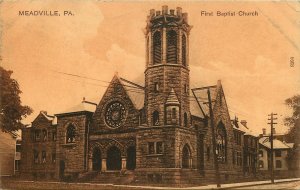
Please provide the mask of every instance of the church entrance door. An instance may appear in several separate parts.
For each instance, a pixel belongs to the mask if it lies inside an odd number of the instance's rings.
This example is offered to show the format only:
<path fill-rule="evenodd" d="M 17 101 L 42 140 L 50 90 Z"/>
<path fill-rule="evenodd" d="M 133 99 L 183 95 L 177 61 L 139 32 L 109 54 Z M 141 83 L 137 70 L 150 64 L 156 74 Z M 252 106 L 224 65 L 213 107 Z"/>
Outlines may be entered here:
<path fill-rule="evenodd" d="M 107 170 L 121 170 L 122 161 L 121 157 L 121 153 L 120 151 L 117 147 L 113 146 L 114 147 L 109 148 L 107 152 Z"/>
<path fill-rule="evenodd" d="M 100 149 L 96 147 L 93 151 L 93 155 L 92 160 L 93 164 L 92 168 L 93 166 L 93 171 L 100 171 L 102 167 L 101 153 Z"/>
<path fill-rule="evenodd" d="M 136 166 L 136 148 L 133 146 L 132 146 L 128 148 L 127 151 L 127 161 L 126 168 L 129 170 L 134 170 Z"/>

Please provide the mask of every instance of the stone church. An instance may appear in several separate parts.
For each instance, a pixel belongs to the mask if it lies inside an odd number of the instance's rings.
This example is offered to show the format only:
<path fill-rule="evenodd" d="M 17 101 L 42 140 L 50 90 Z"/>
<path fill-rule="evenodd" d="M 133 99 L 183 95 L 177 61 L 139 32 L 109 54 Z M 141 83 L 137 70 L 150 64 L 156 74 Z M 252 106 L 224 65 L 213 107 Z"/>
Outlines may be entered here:
<path fill-rule="evenodd" d="M 194 183 L 213 180 L 214 174 L 212 138 L 208 105 L 207 92 L 190 88 L 189 45 L 189 37 L 192 27 L 188 22 L 188 14 L 183 12 L 179 7 L 173 10 L 164 5 L 161 11 L 150 10 L 145 31 L 146 55 L 145 81 L 143 86 L 122 78 L 116 74 L 110 83 L 100 102 L 96 104 L 85 100 L 80 104 L 63 113 L 58 113 L 53 116 L 49 115 L 45 111 L 41 111 L 30 127 L 23 129 L 22 138 L 22 151 L 21 174 L 25 178 L 44 179 L 56 179 L 101 182 L 107 182 L 114 180 L 118 183 Z M 221 178 L 225 180 L 241 177 L 243 173 L 243 144 L 236 141 L 236 136 L 243 136 L 244 133 L 233 124 L 230 118 L 223 89 L 220 80 L 214 85 L 210 87 L 212 100 L 216 140 L 216 149 Z"/>

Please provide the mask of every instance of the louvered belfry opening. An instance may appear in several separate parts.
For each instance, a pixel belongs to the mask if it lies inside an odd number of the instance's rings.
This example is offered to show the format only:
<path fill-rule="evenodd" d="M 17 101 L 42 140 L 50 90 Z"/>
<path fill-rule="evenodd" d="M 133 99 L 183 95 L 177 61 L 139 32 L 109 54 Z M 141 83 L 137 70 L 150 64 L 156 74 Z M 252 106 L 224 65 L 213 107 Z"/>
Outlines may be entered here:
<path fill-rule="evenodd" d="M 153 64 L 160 64 L 161 62 L 161 32 L 158 31 L 154 33 L 153 38 Z"/>
<path fill-rule="evenodd" d="M 182 63 L 185 67 L 186 65 L 186 37 L 183 33 L 182 38 Z"/>
<path fill-rule="evenodd" d="M 167 63 L 176 64 L 177 62 L 177 33 L 173 30 L 171 30 L 167 32 Z"/>

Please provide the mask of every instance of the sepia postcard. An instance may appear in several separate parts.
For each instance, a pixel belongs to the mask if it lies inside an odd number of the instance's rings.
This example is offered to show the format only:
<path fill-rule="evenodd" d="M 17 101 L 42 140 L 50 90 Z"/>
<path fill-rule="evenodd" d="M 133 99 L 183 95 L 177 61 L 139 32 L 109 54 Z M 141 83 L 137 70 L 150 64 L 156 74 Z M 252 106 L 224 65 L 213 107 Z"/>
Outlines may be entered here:
<path fill-rule="evenodd" d="M 0 160 L 0 189 L 14 190 L 29 189 L 219 189 L 300 189 L 300 1 L 162 1 L 62 0 L 2 0 L 0 4 L 1 33 L 0 38 L 1 101 Z"/>

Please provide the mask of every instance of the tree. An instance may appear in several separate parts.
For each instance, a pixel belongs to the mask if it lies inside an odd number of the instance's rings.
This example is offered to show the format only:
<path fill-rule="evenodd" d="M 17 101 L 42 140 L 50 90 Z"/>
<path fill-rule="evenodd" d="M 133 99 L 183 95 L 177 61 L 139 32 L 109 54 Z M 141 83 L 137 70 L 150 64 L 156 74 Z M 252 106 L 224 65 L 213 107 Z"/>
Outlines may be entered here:
<path fill-rule="evenodd" d="M 21 105 L 21 102 L 20 95 L 22 92 L 19 87 L 19 86 L 18 82 L 14 79 L 10 78 L 13 72 L 12 71 L 8 71 L 3 68 L 0 65 L 0 107 L 1 111 L 0 116 L 0 121 L 1 129 L 6 132 L 11 131 L 15 131 L 24 127 L 24 124 L 21 123 L 22 118 L 26 117 L 32 113 L 32 109 L 28 106 L 25 106 Z"/>
<path fill-rule="evenodd" d="M 292 97 L 285 100 L 285 104 L 290 108 L 294 111 L 293 112 L 291 116 L 287 117 L 284 119 L 285 125 L 289 126 L 290 127 L 288 132 L 287 135 L 287 141 L 290 142 L 294 142 L 294 143 L 299 140 L 300 126 L 299 122 L 300 118 L 300 95 L 296 95 Z"/>

